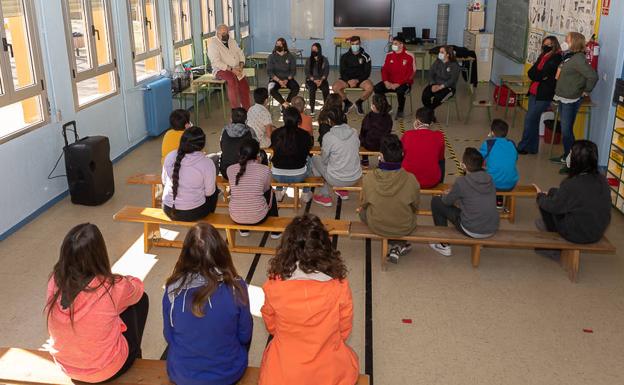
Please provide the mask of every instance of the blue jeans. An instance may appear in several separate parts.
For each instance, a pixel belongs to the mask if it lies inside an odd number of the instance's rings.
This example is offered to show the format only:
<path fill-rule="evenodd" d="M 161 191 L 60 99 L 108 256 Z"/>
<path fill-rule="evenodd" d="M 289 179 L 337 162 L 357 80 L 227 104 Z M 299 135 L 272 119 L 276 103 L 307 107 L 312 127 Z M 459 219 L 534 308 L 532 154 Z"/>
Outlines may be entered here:
<path fill-rule="evenodd" d="M 274 174 L 272 175 L 274 180 L 280 183 L 296 183 L 303 182 L 310 174 L 310 168 L 309 163 L 306 167 L 306 172 L 302 174 L 293 176 L 276 175 Z M 305 187 L 302 191 L 306 193 L 310 191 L 310 188 Z M 276 187 L 276 191 L 282 191 L 284 187 Z"/>
<path fill-rule="evenodd" d="M 545 100 L 537 100 L 535 95 L 529 95 L 528 102 L 528 109 L 525 116 L 523 136 L 517 147 L 518 151 L 525 151 L 529 153 L 537 153 L 539 149 L 539 126 L 541 115 L 547 110 L 551 103 L 551 101 Z"/>
<path fill-rule="evenodd" d="M 559 103 L 559 112 L 561 124 L 561 128 L 563 137 L 563 141 L 564 151 L 563 157 L 566 158 L 575 140 L 573 130 L 575 119 L 579 109 L 582 102 L 582 98 L 577 101 L 573 103 Z"/>

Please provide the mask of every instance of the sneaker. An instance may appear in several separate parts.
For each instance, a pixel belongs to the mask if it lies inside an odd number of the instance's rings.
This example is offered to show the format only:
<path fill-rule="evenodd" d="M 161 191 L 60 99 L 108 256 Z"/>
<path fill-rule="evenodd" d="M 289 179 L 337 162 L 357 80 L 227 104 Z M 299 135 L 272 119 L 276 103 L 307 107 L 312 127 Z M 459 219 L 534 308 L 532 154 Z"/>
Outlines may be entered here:
<path fill-rule="evenodd" d="M 281 238 L 282 234 L 282 233 L 275 232 L 271 232 L 270 236 L 272 240 L 273 239 L 275 239 L 276 240 Z"/>
<path fill-rule="evenodd" d="M 278 202 L 282 202 L 283 200 L 285 195 L 286 195 L 284 190 L 276 190 L 275 193 L 275 197 Z"/>
<path fill-rule="evenodd" d="M 398 250 L 399 256 L 404 256 L 408 254 L 412 249 L 412 245 L 411 244 L 406 242 L 407 243 L 400 244 L 395 246 L 396 249 Z"/>
<path fill-rule="evenodd" d="M 361 100 L 357 100 L 355 104 L 356 108 L 356 112 L 359 116 L 363 116 L 364 114 L 363 101 Z"/>
<path fill-rule="evenodd" d="M 313 201 L 321 206 L 330 207 L 332 206 L 332 199 L 329 197 L 328 197 L 321 195 L 314 195 L 313 197 Z"/>
<path fill-rule="evenodd" d="M 566 166 L 565 165 L 559 170 L 559 174 L 564 175 L 569 173 L 570 169 Z"/>
<path fill-rule="evenodd" d="M 502 196 L 498 196 L 497 194 L 496 199 L 496 208 L 500 210 L 504 208 L 504 197 Z"/>
<path fill-rule="evenodd" d="M 398 247 L 392 247 L 389 251 L 387 258 L 388 262 L 395 264 L 398 264 L 400 253 Z"/>
<path fill-rule="evenodd" d="M 349 114 L 348 113 L 353 106 L 353 105 L 352 101 L 351 103 L 348 99 L 344 101 L 344 107 L 343 111 L 345 114 Z"/>
<path fill-rule="evenodd" d="M 349 192 L 344 190 L 334 190 L 335 194 L 343 200 L 348 200 L 349 198 Z"/>
<path fill-rule="evenodd" d="M 250 235 L 250 231 L 246 230 L 238 230 L 239 235 L 243 237 L 248 237 Z"/>
<path fill-rule="evenodd" d="M 301 198 L 302 202 L 306 203 L 310 201 L 312 198 L 312 193 L 310 192 L 302 192 L 301 194 Z"/>
<path fill-rule="evenodd" d="M 447 256 L 451 256 L 452 254 L 451 246 L 447 244 L 443 243 L 430 243 L 429 246 L 434 250 L 442 255 Z"/>
<path fill-rule="evenodd" d="M 404 112 L 402 111 L 397 111 L 395 118 L 395 120 L 403 119 L 404 117 Z"/>
<path fill-rule="evenodd" d="M 566 163 L 566 158 L 562 155 L 563 156 L 559 156 L 551 158 L 549 160 L 554 163 L 559 163 L 565 165 Z"/>

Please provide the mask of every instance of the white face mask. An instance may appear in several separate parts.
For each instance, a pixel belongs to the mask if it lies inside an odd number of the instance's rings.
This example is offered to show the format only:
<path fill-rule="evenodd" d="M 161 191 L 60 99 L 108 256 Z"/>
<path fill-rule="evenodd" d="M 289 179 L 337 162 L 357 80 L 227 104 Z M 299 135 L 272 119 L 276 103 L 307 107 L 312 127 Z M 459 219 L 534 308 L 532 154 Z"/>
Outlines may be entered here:
<path fill-rule="evenodd" d="M 354 44 L 350 46 L 352 47 L 351 48 L 352 52 L 356 54 L 359 53 L 360 49 L 360 45 L 358 44 Z"/>
<path fill-rule="evenodd" d="M 568 169 L 571 168 L 571 153 L 569 153 L 566 158 L 566 166 Z"/>
<path fill-rule="evenodd" d="M 564 52 L 569 50 L 569 48 L 570 48 L 568 43 L 567 42 L 563 42 L 561 45 L 561 50 L 564 51 Z"/>
<path fill-rule="evenodd" d="M 438 55 L 438 59 L 442 61 L 444 61 L 446 56 L 444 53 L 440 52 Z"/>
<path fill-rule="evenodd" d="M 397 52 L 399 50 L 399 46 L 398 45 L 394 45 L 393 43 L 392 48 L 391 46 L 393 52 Z"/>

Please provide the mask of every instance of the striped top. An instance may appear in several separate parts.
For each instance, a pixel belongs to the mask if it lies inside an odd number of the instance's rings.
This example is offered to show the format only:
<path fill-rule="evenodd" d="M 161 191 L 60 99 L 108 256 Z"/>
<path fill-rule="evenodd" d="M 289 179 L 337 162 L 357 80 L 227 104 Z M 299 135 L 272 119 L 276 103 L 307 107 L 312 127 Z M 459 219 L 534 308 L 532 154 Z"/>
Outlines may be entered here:
<path fill-rule="evenodd" d="M 263 220 L 266 216 L 269 210 L 269 206 L 263 194 L 271 188 L 271 184 L 272 178 L 270 168 L 254 160 L 248 162 L 246 170 L 243 176 L 241 177 L 238 185 L 235 183 L 240 167 L 239 163 L 227 167 L 227 173 L 230 184 L 230 192 L 229 213 L 232 220 L 237 223 L 242 224 L 255 224 Z"/>

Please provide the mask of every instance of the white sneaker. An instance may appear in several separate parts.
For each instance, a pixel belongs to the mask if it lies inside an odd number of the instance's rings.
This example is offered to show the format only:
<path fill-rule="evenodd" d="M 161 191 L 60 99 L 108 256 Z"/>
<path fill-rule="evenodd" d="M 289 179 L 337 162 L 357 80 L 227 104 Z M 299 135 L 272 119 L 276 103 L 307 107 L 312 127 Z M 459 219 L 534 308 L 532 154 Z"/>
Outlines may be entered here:
<path fill-rule="evenodd" d="M 271 239 L 275 239 L 276 240 L 281 238 L 282 234 L 282 233 L 273 232 L 272 231 L 270 235 Z"/>
<path fill-rule="evenodd" d="M 441 243 L 430 243 L 429 246 L 434 250 L 440 254 L 448 257 L 452 255 L 452 250 L 450 245 Z"/>
<path fill-rule="evenodd" d="M 310 192 L 302 192 L 301 195 L 301 201 L 305 203 L 309 202 L 312 198 L 312 193 Z"/>
<path fill-rule="evenodd" d="M 242 237 L 248 237 L 250 235 L 250 231 L 246 230 L 238 230 L 239 235 Z"/>
<path fill-rule="evenodd" d="M 286 195 L 284 190 L 276 190 L 275 193 L 275 197 L 278 202 L 282 202 L 285 196 Z"/>

